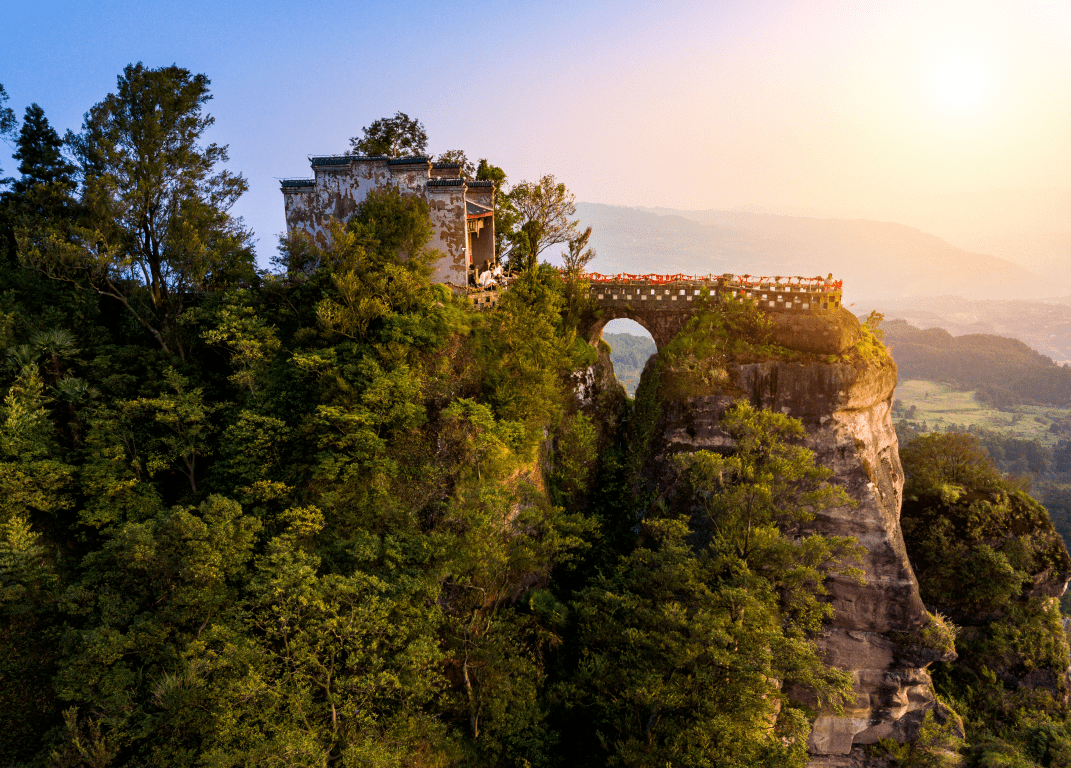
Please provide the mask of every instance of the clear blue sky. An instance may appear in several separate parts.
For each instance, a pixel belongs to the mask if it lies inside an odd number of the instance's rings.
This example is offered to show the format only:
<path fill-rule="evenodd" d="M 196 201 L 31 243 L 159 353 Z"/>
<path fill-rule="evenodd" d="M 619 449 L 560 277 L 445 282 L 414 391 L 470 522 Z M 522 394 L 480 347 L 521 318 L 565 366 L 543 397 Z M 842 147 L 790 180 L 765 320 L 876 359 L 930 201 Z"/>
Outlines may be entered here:
<path fill-rule="evenodd" d="M 724 2 L 384 2 L 10 2 L 4 7 L 0 75 L 17 113 L 36 101 L 59 131 L 79 128 L 83 113 L 115 87 L 116 76 L 126 64 L 179 65 L 210 76 L 214 98 L 208 107 L 217 120 L 210 139 L 231 145 L 231 169 L 245 174 L 251 186 L 237 210 L 258 233 L 261 263 L 271 255 L 283 223 L 278 177 L 309 175 L 307 155 L 344 151 L 361 126 L 400 110 L 425 122 L 432 153 L 458 148 L 502 166 L 514 181 L 553 172 L 585 201 L 701 208 L 747 204 L 887 210 L 912 193 L 946 194 L 1004 185 L 1067 186 L 1071 170 L 1071 9 L 1066 2 Z M 0 164 L 9 175 L 14 165 L 5 155 Z"/>

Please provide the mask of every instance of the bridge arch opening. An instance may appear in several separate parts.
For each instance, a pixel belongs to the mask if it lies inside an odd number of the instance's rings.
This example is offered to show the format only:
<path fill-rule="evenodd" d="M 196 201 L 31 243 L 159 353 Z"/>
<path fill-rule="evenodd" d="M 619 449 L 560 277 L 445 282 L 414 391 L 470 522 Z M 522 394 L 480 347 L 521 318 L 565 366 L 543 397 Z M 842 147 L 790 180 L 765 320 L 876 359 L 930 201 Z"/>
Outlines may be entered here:
<path fill-rule="evenodd" d="M 657 345 L 651 332 L 636 320 L 627 318 L 616 318 L 606 322 L 595 331 L 611 348 L 610 355 L 615 375 L 631 397 L 635 396 L 642 372 L 649 358 L 657 353 Z"/>

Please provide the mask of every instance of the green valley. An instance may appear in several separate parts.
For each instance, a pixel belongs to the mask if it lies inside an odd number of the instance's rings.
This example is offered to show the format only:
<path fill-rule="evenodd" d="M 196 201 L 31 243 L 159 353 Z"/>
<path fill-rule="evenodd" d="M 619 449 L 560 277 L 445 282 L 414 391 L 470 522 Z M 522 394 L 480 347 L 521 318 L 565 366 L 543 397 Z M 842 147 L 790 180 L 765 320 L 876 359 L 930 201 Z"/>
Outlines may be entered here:
<path fill-rule="evenodd" d="M 1035 440 L 1048 447 L 1053 447 L 1063 438 L 1071 436 L 1071 408 L 1040 405 L 1017 405 L 998 409 L 979 400 L 976 390 L 961 390 L 948 383 L 917 380 L 902 380 L 898 383 L 893 408 L 893 417 L 898 421 L 902 420 L 922 430 L 980 429 L 1000 432 L 1006 436 L 1026 440 Z"/>

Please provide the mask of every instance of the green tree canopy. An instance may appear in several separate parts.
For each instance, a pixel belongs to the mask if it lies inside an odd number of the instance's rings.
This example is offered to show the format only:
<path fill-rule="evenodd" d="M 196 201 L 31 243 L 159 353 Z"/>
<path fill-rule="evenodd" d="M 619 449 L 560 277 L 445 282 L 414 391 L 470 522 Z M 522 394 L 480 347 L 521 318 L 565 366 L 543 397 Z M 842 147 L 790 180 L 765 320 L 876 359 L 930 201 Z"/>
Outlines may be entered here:
<path fill-rule="evenodd" d="M 254 263 L 249 231 L 227 211 L 248 186 L 244 178 L 216 167 L 228 159 L 226 146 L 202 143 L 203 134 L 215 120 L 202 110 L 210 97 L 208 78 L 176 66 L 150 69 L 140 64 L 126 66 L 116 90 L 86 114 L 82 132 L 67 138 L 80 162 L 88 221 L 76 242 L 25 243 L 20 246 L 21 255 L 52 276 L 87 284 L 101 294 L 121 302 L 139 323 L 150 332 L 165 352 L 183 357 L 186 349 L 178 330 L 178 318 L 190 293 L 254 277 Z"/>
<path fill-rule="evenodd" d="M 10 189 L 5 195 L 7 227 L 4 233 L 13 254 L 15 250 L 15 229 L 22 229 L 26 234 L 39 240 L 46 239 L 49 233 L 67 231 L 78 217 L 80 210 L 75 197 L 77 185 L 77 167 L 64 156 L 64 142 L 50 124 L 42 109 L 36 103 L 26 108 L 25 118 L 18 136 L 14 154 L 21 177 L 14 180 Z"/>
<path fill-rule="evenodd" d="M 33 185 L 57 184 L 67 191 L 74 191 L 76 167 L 63 156 L 64 142 L 50 124 L 41 107 L 34 103 L 27 108 L 13 157 L 19 161 L 18 170 L 23 176 L 14 182 L 13 189 L 14 193 L 26 193 Z"/>
<path fill-rule="evenodd" d="M 852 539 L 827 537 L 800 530 L 818 508 L 850 503 L 843 489 L 825 484 L 832 472 L 815 465 L 813 452 L 791 443 L 804 431 L 799 421 L 741 403 L 722 417 L 721 426 L 735 439 L 735 450 L 727 456 L 700 451 L 677 458 L 688 490 L 666 515 L 642 522 L 643 542 L 608 574 L 598 576 L 576 601 L 581 656 L 577 675 L 567 691 L 590 717 L 607 765 L 802 766 L 806 759 L 807 715 L 784 695 L 784 687 L 803 688 L 822 704 L 835 707 L 850 697 L 850 678 L 822 663 L 813 641 L 833 610 L 820 600 L 826 575 L 834 571 L 856 577 L 857 544 Z"/>
<path fill-rule="evenodd" d="M 350 138 L 352 154 L 371 156 L 386 155 L 390 157 L 425 154 L 427 150 L 427 136 L 423 123 L 399 111 L 393 117 L 376 119 L 370 126 L 362 128 L 363 136 Z"/>
<path fill-rule="evenodd" d="M 1066 716 L 1068 643 L 1055 597 L 1063 591 L 1071 570 L 1071 559 L 1045 508 L 1027 494 L 1020 483 L 1001 476 L 975 436 L 958 433 L 932 433 L 915 437 L 900 450 L 906 479 L 901 521 L 905 544 L 927 609 L 944 614 L 959 627 L 955 637 L 956 660 L 935 666 L 934 678 L 938 691 L 964 719 L 969 745 L 969 766 L 1011 765 L 1027 767 L 1068 764 L 1071 759 L 1071 725 Z"/>
<path fill-rule="evenodd" d="M 537 263 L 539 255 L 551 246 L 565 244 L 578 237 L 578 222 L 569 218 L 576 212 L 574 195 L 550 174 L 544 176 L 537 182 L 521 181 L 500 198 L 499 205 L 510 209 L 513 226 L 508 235 L 510 243 L 508 255 L 511 265 L 524 269 L 531 269 Z"/>
<path fill-rule="evenodd" d="M 463 150 L 458 150 L 454 149 L 441 153 L 436 159 L 436 163 L 444 163 L 457 164 L 460 168 L 461 178 L 468 179 L 473 179 L 476 173 L 476 169 Z"/>

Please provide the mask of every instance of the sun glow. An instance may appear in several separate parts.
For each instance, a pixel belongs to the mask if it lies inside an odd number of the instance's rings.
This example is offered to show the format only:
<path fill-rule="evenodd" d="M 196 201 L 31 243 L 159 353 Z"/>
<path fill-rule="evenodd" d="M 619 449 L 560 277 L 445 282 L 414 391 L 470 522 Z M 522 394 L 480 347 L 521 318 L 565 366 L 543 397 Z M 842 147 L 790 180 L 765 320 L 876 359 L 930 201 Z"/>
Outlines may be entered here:
<path fill-rule="evenodd" d="M 935 101 L 944 109 L 955 112 L 964 112 L 975 108 L 983 102 L 989 90 L 988 75 L 985 69 L 978 61 L 965 57 L 949 57 L 939 63 L 934 72 L 932 91 Z"/>

